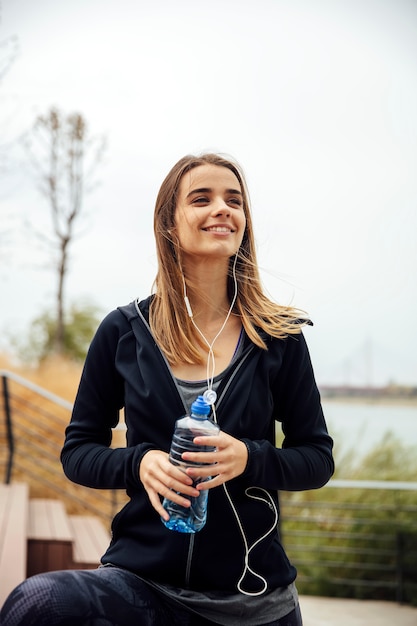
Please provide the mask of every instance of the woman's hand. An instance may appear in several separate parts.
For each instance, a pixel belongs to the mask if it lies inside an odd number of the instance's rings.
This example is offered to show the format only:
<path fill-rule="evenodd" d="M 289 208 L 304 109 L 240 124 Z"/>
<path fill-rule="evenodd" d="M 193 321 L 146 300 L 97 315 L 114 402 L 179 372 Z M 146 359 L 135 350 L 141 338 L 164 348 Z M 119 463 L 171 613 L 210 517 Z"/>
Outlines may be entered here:
<path fill-rule="evenodd" d="M 185 473 L 192 478 L 202 477 L 204 478 L 212 476 L 212 479 L 198 484 L 197 488 L 199 491 L 218 486 L 242 474 L 246 467 L 248 459 L 248 451 L 246 445 L 241 441 L 221 431 L 218 436 L 208 436 L 196 437 L 193 442 L 197 445 L 215 446 L 218 450 L 214 452 L 204 452 L 196 453 L 186 452 L 182 454 L 183 461 L 191 461 L 199 463 L 215 463 L 215 465 L 202 468 L 188 468 Z"/>
<path fill-rule="evenodd" d="M 176 466 L 169 462 L 168 454 L 159 450 L 150 450 L 142 458 L 139 468 L 139 477 L 147 493 L 152 506 L 163 519 L 168 520 L 169 515 L 162 505 L 160 496 L 167 497 L 172 501 L 186 507 L 190 507 L 190 501 L 186 498 L 182 497 L 181 494 L 185 494 L 194 497 L 198 496 L 199 492 L 192 486 L 194 480 Z"/>

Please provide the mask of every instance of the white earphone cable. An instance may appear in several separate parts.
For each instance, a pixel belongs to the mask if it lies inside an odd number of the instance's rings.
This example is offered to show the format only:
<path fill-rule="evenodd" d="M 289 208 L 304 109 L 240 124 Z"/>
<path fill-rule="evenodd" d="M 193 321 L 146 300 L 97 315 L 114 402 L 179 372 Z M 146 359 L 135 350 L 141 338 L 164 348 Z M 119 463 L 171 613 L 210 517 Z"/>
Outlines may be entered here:
<path fill-rule="evenodd" d="M 273 523 L 269 529 L 251 545 L 249 546 L 241 520 L 225 483 L 222 486 L 224 490 L 228 501 L 231 507 L 239 528 L 245 548 L 244 567 L 242 574 L 237 584 L 238 591 L 244 595 L 253 596 L 258 596 L 263 594 L 267 588 L 267 583 L 266 579 L 252 569 L 249 564 L 249 556 L 251 551 L 264 539 L 275 530 L 279 517 L 277 508 L 270 494 L 265 489 L 254 487 L 249 487 L 244 491 L 247 497 L 263 502 L 274 511 L 274 519 Z M 236 253 L 233 266 L 234 294 L 226 317 L 220 329 L 211 343 L 206 338 L 193 319 L 193 312 L 187 295 L 185 279 L 183 275 L 184 299 L 188 314 L 194 326 L 204 341 L 208 348 L 207 369 L 207 382 L 208 392 L 212 392 L 214 398 L 211 404 L 213 416 L 213 420 L 217 423 L 217 418 L 215 406 L 216 396 L 212 389 L 213 382 L 215 374 L 215 358 L 213 348 L 215 342 L 223 331 L 230 316 L 237 298 L 238 288 L 236 273 L 237 254 Z M 253 575 L 253 576 L 262 581 L 262 589 L 255 592 L 245 591 L 242 587 L 242 583 L 248 571 Z M 265 494 L 266 498 L 250 494 L 250 489 L 257 489 Z"/>

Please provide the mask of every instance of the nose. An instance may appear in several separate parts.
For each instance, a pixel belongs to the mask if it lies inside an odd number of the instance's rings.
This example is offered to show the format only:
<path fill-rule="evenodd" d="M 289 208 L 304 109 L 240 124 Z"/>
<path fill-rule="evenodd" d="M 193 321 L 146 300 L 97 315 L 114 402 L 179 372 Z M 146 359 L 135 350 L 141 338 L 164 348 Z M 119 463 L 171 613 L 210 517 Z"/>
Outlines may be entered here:
<path fill-rule="evenodd" d="M 215 200 L 213 207 L 213 214 L 216 215 L 224 215 L 229 216 L 231 212 L 230 208 L 223 198 L 221 197 L 220 197 Z"/>

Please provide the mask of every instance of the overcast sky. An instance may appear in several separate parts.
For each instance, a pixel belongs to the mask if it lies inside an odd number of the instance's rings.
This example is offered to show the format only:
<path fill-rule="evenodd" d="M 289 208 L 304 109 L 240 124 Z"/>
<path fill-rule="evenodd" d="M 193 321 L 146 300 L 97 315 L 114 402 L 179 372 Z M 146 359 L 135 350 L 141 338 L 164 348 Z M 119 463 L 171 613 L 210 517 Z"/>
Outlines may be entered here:
<path fill-rule="evenodd" d="M 28 222 L 50 233 L 49 207 L 37 191 L 24 151 L 14 142 L 54 105 L 66 113 L 81 112 L 93 135 L 105 134 L 109 143 L 106 158 L 99 171 L 100 186 L 84 200 L 85 216 L 77 226 L 82 233 L 72 247 L 66 299 L 71 303 L 89 299 L 105 313 L 121 304 L 149 295 L 156 269 L 152 226 L 154 202 L 160 183 L 172 165 L 186 153 L 212 150 L 230 154 L 240 162 L 247 176 L 252 203 L 258 252 L 265 286 L 275 300 L 305 308 L 316 325 L 306 333 L 319 383 L 385 384 L 389 381 L 417 384 L 417 6 L 415 0 L 167 0 L 70 0 L 2 0 L 0 43 L 17 36 L 17 57 L 0 84 L 0 142 L 2 166 L 0 192 L 0 348 L 7 345 L 9 333 L 26 333 L 32 319 L 54 305 L 56 279 L 48 252 L 32 234 Z"/>

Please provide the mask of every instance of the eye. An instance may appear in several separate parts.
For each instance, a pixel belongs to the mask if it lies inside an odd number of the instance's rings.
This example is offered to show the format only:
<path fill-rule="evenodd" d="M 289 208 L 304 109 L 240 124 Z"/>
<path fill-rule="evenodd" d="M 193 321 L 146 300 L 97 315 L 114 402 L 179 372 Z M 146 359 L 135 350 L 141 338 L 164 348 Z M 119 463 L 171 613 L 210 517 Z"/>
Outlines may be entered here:
<path fill-rule="evenodd" d="M 192 200 L 192 204 L 199 204 L 208 203 L 209 201 L 210 200 L 206 197 L 204 196 L 201 196 L 197 197 Z"/>
<path fill-rule="evenodd" d="M 228 199 L 228 203 L 236 206 L 241 207 L 242 205 L 242 201 L 240 197 L 233 197 Z"/>

